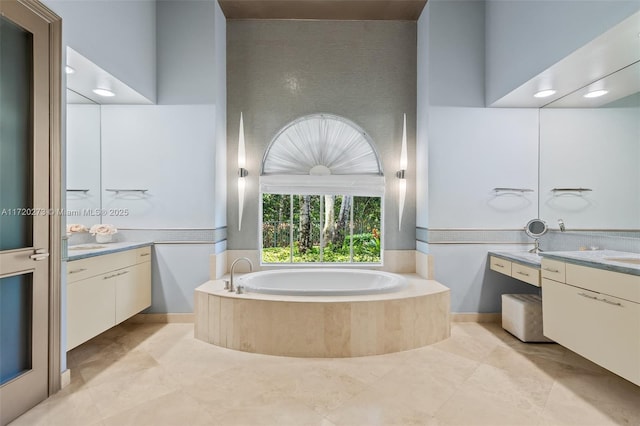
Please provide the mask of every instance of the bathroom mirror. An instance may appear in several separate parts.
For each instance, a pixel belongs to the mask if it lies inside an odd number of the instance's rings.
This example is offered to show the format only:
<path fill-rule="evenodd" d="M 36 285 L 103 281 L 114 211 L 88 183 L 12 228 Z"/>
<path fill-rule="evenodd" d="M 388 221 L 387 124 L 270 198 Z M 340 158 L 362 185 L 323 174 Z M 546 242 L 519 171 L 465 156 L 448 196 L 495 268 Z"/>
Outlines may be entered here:
<path fill-rule="evenodd" d="M 614 232 L 619 236 L 640 238 L 640 52 L 637 35 L 640 28 L 640 12 L 632 15 L 589 43 L 587 51 L 570 55 L 574 80 L 583 82 L 580 88 L 540 108 L 539 121 L 539 216 L 552 224 L 564 221 L 567 231 Z M 596 79 L 584 78 L 584 75 L 602 76 Z M 579 70 L 583 75 L 575 75 Z M 606 69 L 614 64 L 614 68 Z"/>
<path fill-rule="evenodd" d="M 88 227 L 100 222 L 101 204 L 101 182 L 100 105 L 88 98 L 72 90 L 67 89 L 66 126 L 66 216 L 67 224 L 81 224 Z"/>
<path fill-rule="evenodd" d="M 137 104 L 152 104 L 152 102 L 72 48 L 66 47 L 67 71 L 66 79 L 67 91 L 66 128 L 66 223 L 90 226 L 102 222 L 103 205 L 102 200 L 102 148 L 103 114 L 108 105 Z M 104 97 L 97 94 L 92 90 L 98 86 L 108 88 L 113 92 L 112 96 Z"/>
<path fill-rule="evenodd" d="M 538 218 L 530 220 L 525 227 L 525 233 L 530 237 L 534 239 L 534 248 L 528 251 L 532 253 L 537 253 L 542 251 L 539 247 L 539 238 L 545 234 L 548 230 L 546 222 Z"/>
<path fill-rule="evenodd" d="M 626 236 L 638 237 L 640 228 L 640 112 L 640 61 L 605 78 L 591 84 L 542 108 L 540 112 L 540 189 L 539 216 L 554 223 L 563 218 L 568 230 L 593 231 L 631 231 Z M 595 90 L 609 90 L 605 95 L 595 98 L 585 98 L 584 95 Z"/>
<path fill-rule="evenodd" d="M 527 223 L 525 227 L 525 231 L 527 235 L 533 238 L 538 238 L 545 234 L 548 229 L 546 224 L 543 220 L 539 219 L 532 219 Z"/>

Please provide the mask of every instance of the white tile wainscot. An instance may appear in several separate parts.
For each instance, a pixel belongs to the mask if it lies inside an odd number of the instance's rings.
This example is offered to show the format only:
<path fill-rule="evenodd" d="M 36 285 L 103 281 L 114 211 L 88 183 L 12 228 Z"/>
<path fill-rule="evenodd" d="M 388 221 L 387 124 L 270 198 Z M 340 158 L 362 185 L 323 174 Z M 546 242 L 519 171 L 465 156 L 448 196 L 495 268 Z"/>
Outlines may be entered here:
<path fill-rule="evenodd" d="M 119 251 L 107 254 L 96 255 L 90 249 L 78 251 L 80 259 L 74 261 L 72 256 L 68 262 L 67 283 L 67 350 L 72 349 L 143 310 L 151 305 L 151 246 L 128 249 L 124 248 L 118 247 Z M 117 247 L 113 244 L 108 247 Z"/>

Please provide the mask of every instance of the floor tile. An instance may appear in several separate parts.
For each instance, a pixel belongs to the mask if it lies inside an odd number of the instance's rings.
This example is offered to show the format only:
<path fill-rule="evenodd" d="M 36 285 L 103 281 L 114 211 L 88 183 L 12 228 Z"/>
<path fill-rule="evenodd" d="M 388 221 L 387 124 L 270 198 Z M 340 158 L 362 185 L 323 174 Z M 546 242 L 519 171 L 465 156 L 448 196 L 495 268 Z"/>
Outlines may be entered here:
<path fill-rule="evenodd" d="M 514 426 L 536 425 L 543 408 L 539 404 L 536 397 L 529 392 L 529 387 L 513 381 L 506 371 L 487 365 L 481 365 L 468 380 L 464 383 L 459 388 L 435 415 L 439 425 L 489 425 L 494 426 L 503 425 Z"/>
<path fill-rule="evenodd" d="M 71 384 L 13 422 L 12 426 L 78 426 L 270 425 L 368 426 L 379 425 L 510 425 L 640 425 L 640 388 L 557 344 L 530 344 L 521 342 L 496 324 L 453 323 L 451 338 L 431 346 L 398 353 L 366 357 L 330 359 L 280 357 L 240 352 L 214 346 L 193 338 L 193 324 L 145 324 L 123 323 L 68 353 L 68 364 L 71 370 Z"/>

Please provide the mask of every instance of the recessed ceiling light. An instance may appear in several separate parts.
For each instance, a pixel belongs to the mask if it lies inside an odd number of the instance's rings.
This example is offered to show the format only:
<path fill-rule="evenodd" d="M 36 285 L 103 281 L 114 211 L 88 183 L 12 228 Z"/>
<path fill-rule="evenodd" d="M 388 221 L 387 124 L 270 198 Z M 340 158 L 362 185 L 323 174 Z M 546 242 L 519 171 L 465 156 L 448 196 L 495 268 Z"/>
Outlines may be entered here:
<path fill-rule="evenodd" d="M 75 69 L 67 65 L 66 64 L 65 69 L 66 74 L 71 74 L 75 73 Z"/>
<path fill-rule="evenodd" d="M 93 92 L 98 95 L 106 97 L 111 97 L 115 96 L 115 93 L 108 89 L 100 88 L 95 88 L 97 89 L 93 89 Z"/>
<path fill-rule="evenodd" d="M 595 90 L 584 95 L 585 98 L 594 98 L 602 96 L 608 93 L 608 91 L 606 90 Z"/>
<path fill-rule="evenodd" d="M 543 90 L 538 92 L 534 94 L 534 97 L 539 98 L 543 98 L 548 97 L 556 93 L 556 91 L 552 89 L 546 89 L 548 90 Z"/>

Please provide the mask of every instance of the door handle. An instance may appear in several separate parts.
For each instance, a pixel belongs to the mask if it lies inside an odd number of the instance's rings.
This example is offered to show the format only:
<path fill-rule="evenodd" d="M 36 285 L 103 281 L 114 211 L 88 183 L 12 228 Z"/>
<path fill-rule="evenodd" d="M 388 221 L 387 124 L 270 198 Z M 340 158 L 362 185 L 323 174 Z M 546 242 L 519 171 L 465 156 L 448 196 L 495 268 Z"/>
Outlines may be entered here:
<path fill-rule="evenodd" d="M 49 256 L 48 250 L 43 248 L 41 249 L 36 249 L 34 254 L 30 256 L 30 260 L 31 259 L 35 261 L 39 261 L 47 259 Z"/>

